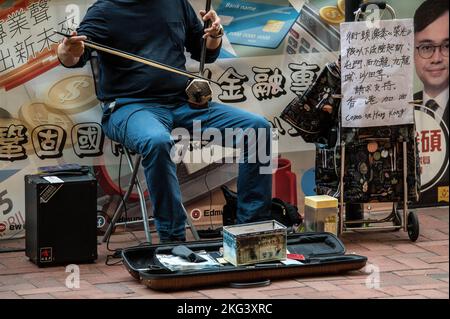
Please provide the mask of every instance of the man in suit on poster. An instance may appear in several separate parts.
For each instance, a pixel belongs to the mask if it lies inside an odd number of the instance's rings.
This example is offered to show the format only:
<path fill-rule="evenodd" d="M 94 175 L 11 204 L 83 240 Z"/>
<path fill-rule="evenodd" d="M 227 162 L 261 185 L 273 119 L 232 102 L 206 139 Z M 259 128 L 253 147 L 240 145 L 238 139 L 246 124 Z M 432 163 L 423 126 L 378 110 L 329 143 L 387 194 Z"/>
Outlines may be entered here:
<path fill-rule="evenodd" d="M 415 51 L 414 55 L 416 72 L 423 85 L 423 90 L 414 94 L 414 100 L 421 100 L 420 104 L 425 105 L 421 110 L 433 117 L 442 129 L 441 120 L 445 122 L 447 129 L 449 124 L 448 104 L 449 98 L 449 88 L 448 84 L 449 74 L 449 60 L 448 56 L 449 46 L 449 9 L 448 0 L 425 0 L 417 9 L 414 16 L 415 40 Z M 448 176 L 448 150 L 444 160 L 442 163 L 430 163 L 430 165 L 443 165 L 442 169 L 435 167 L 437 173 L 435 178 L 442 176 L 434 187 L 422 189 L 421 198 L 421 204 L 426 205 L 435 204 L 439 201 L 438 188 L 449 185 Z M 447 147 L 448 139 L 442 147 Z M 441 171 L 447 166 L 444 175 Z"/>

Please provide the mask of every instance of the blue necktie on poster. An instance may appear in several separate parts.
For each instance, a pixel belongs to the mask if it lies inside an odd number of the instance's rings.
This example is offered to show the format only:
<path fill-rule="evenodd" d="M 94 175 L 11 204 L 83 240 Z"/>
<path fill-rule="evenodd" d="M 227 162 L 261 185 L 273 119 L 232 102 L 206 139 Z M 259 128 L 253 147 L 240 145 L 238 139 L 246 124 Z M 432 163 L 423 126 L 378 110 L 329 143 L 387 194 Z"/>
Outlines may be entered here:
<path fill-rule="evenodd" d="M 223 0 L 217 11 L 220 16 L 225 29 L 225 33 L 232 44 L 236 44 L 261 47 L 274 49 L 277 48 L 292 26 L 298 17 L 299 13 L 292 7 L 288 5 L 283 6 L 236 0 Z"/>

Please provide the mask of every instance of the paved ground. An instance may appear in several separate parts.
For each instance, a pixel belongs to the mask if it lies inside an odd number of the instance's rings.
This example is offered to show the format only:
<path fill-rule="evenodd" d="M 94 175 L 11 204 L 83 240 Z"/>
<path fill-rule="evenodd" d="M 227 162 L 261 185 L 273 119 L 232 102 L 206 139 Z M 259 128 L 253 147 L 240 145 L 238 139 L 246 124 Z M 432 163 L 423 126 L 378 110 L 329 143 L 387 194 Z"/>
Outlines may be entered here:
<path fill-rule="evenodd" d="M 7 253 L 0 254 L 0 299 L 14 298 L 34 299 L 39 298 L 50 299 L 77 298 L 138 298 L 161 299 L 204 299 L 208 298 L 241 299 L 273 299 L 360 298 L 434 298 L 449 298 L 449 212 L 447 208 L 421 209 L 419 213 L 421 235 L 416 243 L 410 242 L 405 232 L 379 232 L 358 234 L 354 233 L 346 234 L 342 238 L 349 253 L 353 252 L 368 257 L 368 266 L 364 269 L 337 276 L 296 278 L 274 282 L 269 286 L 260 288 L 240 289 L 225 287 L 210 287 L 202 289 L 167 293 L 158 292 L 147 288 L 132 278 L 122 265 L 109 266 L 105 265 L 107 251 L 105 245 L 99 246 L 99 258 L 95 264 L 80 265 L 80 289 L 66 287 L 66 279 L 69 274 L 64 267 L 56 267 L 41 269 L 28 261 L 23 252 Z M 111 247 L 116 248 L 135 245 L 130 234 L 113 235 Z M 25 241 L 21 240 L 0 242 L 0 247 L 23 247 Z M 379 269 L 379 277 L 372 272 Z M 380 283 L 377 288 L 377 277 Z M 374 284 L 368 286 L 367 282 Z"/>

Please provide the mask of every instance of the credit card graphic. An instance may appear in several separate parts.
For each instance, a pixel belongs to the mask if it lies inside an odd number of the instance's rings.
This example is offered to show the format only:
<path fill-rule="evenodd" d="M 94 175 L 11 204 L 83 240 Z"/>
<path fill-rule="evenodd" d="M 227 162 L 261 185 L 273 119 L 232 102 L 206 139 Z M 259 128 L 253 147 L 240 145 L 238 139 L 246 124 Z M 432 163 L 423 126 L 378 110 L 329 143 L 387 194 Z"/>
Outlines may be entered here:
<path fill-rule="evenodd" d="M 300 14 L 292 6 L 286 5 L 284 6 L 236 0 L 226 0 L 222 2 L 217 11 L 221 18 L 228 39 L 233 44 L 270 48 L 274 49 L 278 47 Z"/>

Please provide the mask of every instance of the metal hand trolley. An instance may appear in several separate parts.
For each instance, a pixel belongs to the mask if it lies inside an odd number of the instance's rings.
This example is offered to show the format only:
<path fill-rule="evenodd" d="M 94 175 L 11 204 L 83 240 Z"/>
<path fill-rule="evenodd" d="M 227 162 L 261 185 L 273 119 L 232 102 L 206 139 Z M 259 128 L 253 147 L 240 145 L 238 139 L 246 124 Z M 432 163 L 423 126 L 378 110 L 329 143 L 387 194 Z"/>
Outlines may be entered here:
<path fill-rule="evenodd" d="M 340 191 L 339 210 L 338 215 L 339 219 L 338 232 L 339 235 L 346 232 L 359 231 L 392 230 L 397 231 L 401 229 L 408 233 L 410 240 L 414 242 L 419 238 L 419 220 L 416 213 L 408 210 L 408 184 L 407 179 L 408 171 L 407 148 L 407 141 L 402 141 L 403 155 L 403 206 L 403 214 L 399 214 L 397 202 L 393 203 L 392 211 L 387 217 L 380 219 L 367 219 L 344 221 L 345 211 L 344 197 L 345 189 L 344 185 L 345 165 L 345 153 L 346 147 L 345 142 L 341 141 L 341 148 L 340 185 Z M 367 9 L 370 9 L 370 5 L 376 5 L 382 11 L 381 20 L 386 12 L 389 13 L 391 20 L 396 18 L 394 8 L 383 2 L 367 2 L 360 5 L 355 13 L 355 21 L 365 20 Z M 363 226 L 357 227 L 350 227 L 348 226 L 360 224 Z M 416 147 L 414 138 L 414 153 L 416 157 Z M 385 223 L 392 223 L 392 225 L 379 225 Z M 370 224 L 376 224 L 379 226 L 370 226 Z M 414 160 L 415 166 L 418 161 Z M 353 203 L 356 204 L 364 204 L 362 203 Z M 419 195 L 416 192 L 416 197 Z"/>
<path fill-rule="evenodd" d="M 419 220 L 417 215 L 414 211 L 409 212 L 408 207 L 408 189 L 407 176 L 408 172 L 407 155 L 407 141 L 402 141 L 403 153 L 403 212 L 402 216 L 398 211 L 396 203 L 394 202 L 391 214 L 382 219 L 364 219 L 360 220 L 344 221 L 345 210 L 344 199 L 344 195 L 345 189 L 344 185 L 345 163 L 345 142 L 341 142 L 341 158 L 340 181 L 340 193 L 339 210 L 338 214 L 339 218 L 339 224 L 338 231 L 339 235 L 345 232 L 354 231 L 392 230 L 398 230 L 402 229 L 407 232 L 410 239 L 413 242 L 417 240 L 419 236 Z M 370 224 L 378 224 L 387 223 L 392 221 L 392 225 L 380 226 L 370 226 Z M 348 227 L 348 225 L 354 225 L 357 224 L 361 224 L 364 226 L 358 227 Z"/>

